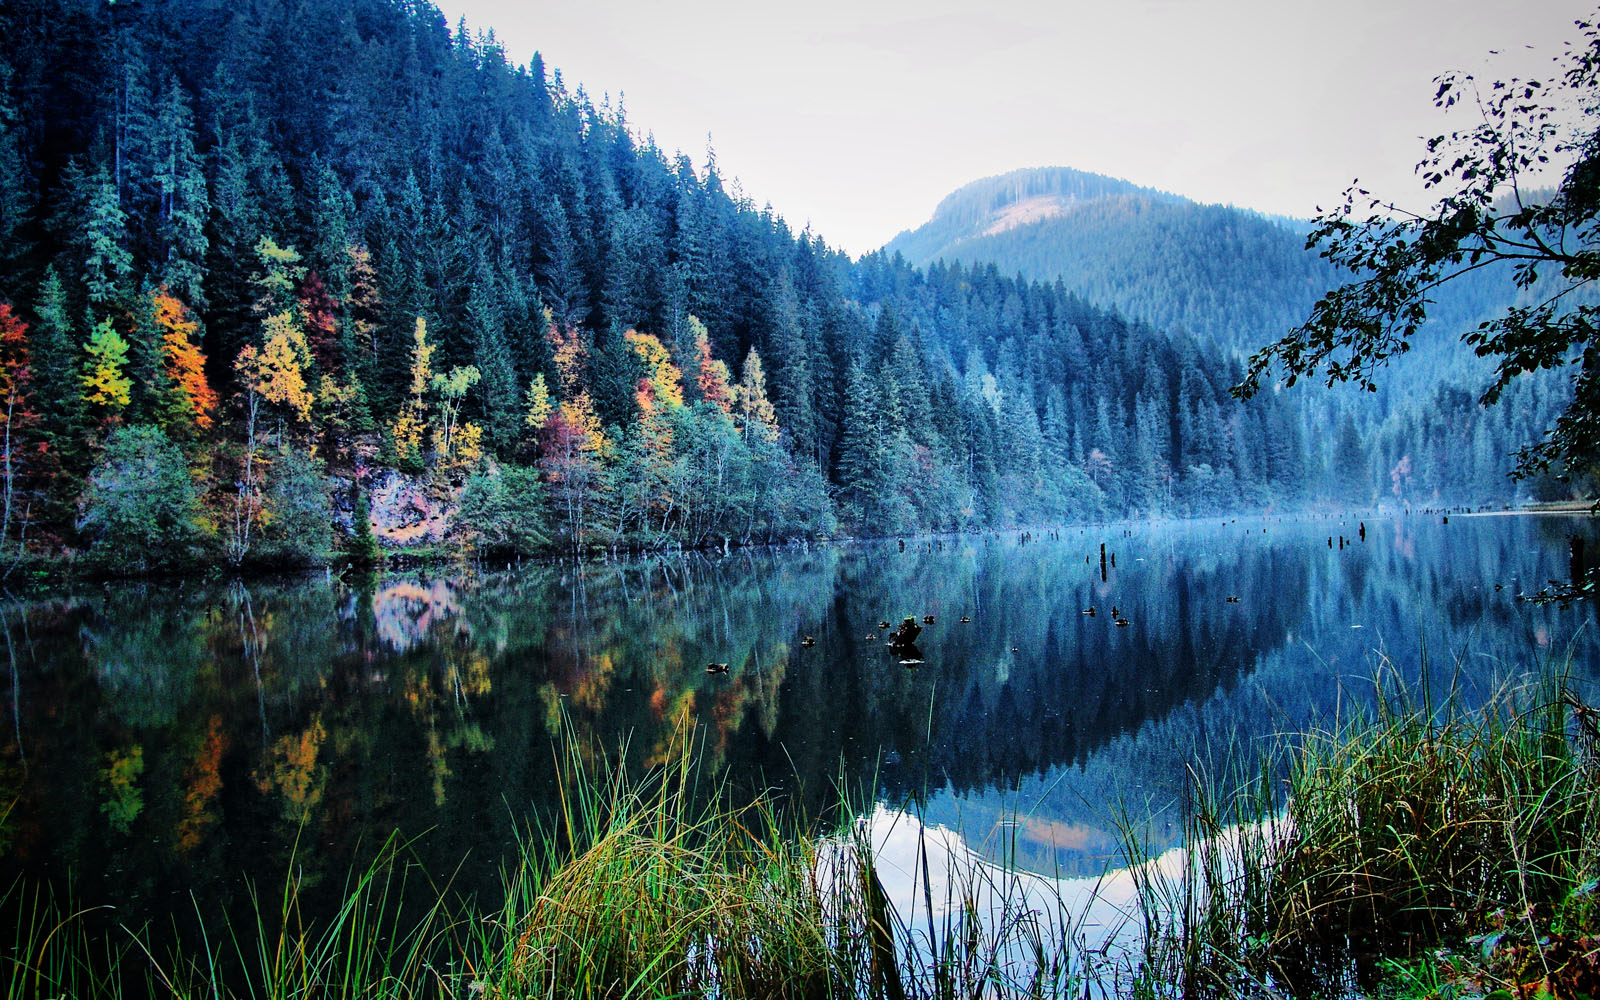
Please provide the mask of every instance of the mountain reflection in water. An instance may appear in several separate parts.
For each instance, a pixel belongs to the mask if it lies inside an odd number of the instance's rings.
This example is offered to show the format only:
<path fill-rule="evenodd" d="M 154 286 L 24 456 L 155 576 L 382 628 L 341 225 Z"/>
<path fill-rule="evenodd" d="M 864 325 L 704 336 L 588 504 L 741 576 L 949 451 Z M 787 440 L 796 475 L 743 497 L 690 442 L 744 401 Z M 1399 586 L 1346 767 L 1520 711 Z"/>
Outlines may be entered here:
<path fill-rule="evenodd" d="M 1540 608 L 1513 599 L 1566 574 L 1568 535 L 1595 532 L 1589 519 L 1564 517 L 1425 517 L 1368 518 L 1363 542 L 1354 520 L 1248 521 L 1038 533 L 1027 545 L 1008 535 L 898 541 L 478 570 L 202 586 L 115 585 L 0 606 L 10 662 L 0 801 L 16 803 L 0 830 L 4 872 L 67 880 L 85 901 L 116 900 L 126 922 L 204 906 L 231 909 L 247 900 L 247 884 L 279 881 L 292 857 L 311 896 L 321 884 L 329 899 L 392 830 L 414 837 L 417 860 L 467 893 L 492 894 L 515 835 L 554 801 L 557 745 L 569 723 L 588 753 L 637 771 L 660 761 L 690 725 L 707 787 L 733 798 L 766 789 L 813 821 L 837 820 L 839 803 L 886 803 L 958 832 L 973 849 L 1055 876 L 1096 876 L 1115 858 L 1114 816 L 1150 817 L 1149 846 L 1172 847 L 1190 768 L 1218 776 L 1255 746 L 1365 692 L 1380 651 L 1415 678 L 1426 655 L 1434 682 L 1478 697 L 1537 656 L 1561 658 L 1570 642 L 1580 680 L 1600 674 L 1592 607 Z M 914 665 L 885 646 L 879 623 L 923 621 Z M 1100 542 L 1114 558 L 1101 579 Z"/>

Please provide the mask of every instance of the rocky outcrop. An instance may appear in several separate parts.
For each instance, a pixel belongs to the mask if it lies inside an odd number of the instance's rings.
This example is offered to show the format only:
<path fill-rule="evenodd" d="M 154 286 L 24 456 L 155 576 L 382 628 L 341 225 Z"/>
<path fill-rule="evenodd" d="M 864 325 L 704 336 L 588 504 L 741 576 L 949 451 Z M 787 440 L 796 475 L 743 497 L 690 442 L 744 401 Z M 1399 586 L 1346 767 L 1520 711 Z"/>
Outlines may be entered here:
<path fill-rule="evenodd" d="M 364 485 L 368 493 L 373 527 L 380 544 L 391 546 L 419 545 L 442 541 L 446 538 L 457 514 L 454 492 L 427 477 L 411 476 L 392 469 L 372 471 L 365 479 Z"/>

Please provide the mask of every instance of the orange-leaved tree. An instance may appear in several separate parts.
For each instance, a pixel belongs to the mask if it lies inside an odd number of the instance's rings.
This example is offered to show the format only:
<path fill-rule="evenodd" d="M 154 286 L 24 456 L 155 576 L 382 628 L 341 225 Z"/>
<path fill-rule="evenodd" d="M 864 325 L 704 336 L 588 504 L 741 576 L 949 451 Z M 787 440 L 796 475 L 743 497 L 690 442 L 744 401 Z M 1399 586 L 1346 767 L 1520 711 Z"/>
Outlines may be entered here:
<path fill-rule="evenodd" d="M 212 428 L 218 399 L 206 378 L 204 369 L 206 360 L 198 344 L 199 325 L 185 305 L 164 285 L 152 291 L 150 304 L 155 323 L 160 335 L 161 369 L 169 383 L 172 398 L 176 404 L 161 422 L 170 435 L 191 429 L 203 431 Z"/>

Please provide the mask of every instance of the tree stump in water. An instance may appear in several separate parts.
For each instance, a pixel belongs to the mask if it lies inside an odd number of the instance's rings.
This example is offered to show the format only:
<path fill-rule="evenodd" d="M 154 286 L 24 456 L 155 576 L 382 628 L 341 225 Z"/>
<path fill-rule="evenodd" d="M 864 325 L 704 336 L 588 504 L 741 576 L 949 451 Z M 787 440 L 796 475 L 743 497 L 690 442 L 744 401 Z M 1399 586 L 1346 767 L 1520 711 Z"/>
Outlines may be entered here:
<path fill-rule="evenodd" d="M 918 625 L 913 617 L 908 617 L 889 635 L 888 646 L 896 652 L 912 647 L 923 628 Z"/>

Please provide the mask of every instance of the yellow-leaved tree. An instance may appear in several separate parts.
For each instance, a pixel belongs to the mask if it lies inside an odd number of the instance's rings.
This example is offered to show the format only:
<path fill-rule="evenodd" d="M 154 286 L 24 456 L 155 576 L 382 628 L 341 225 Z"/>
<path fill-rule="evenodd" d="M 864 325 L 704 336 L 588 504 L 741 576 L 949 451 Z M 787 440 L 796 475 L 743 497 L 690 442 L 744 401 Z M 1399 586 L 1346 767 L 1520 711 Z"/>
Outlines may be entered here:
<path fill-rule="evenodd" d="M 131 380 L 125 374 L 128 361 L 129 344 L 114 327 L 107 317 L 96 325 L 85 348 L 87 356 L 83 362 L 81 379 L 84 401 L 92 407 L 106 420 L 116 417 L 130 401 Z"/>
<path fill-rule="evenodd" d="M 735 394 L 735 412 L 737 424 L 747 441 L 759 439 L 769 442 L 776 441 L 779 435 L 775 410 L 766 394 L 765 380 L 760 358 L 753 346 L 746 357 L 741 379 Z"/>
<path fill-rule="evenodd" d="M 425 394 L 429 386 L 431 374 L 431 358 L 435 348 L 427 343 L 426 319 L 418 315 L 415 322 L 408 398 L 402 406 L 391 428 L 391 434 L 398 460 L 405 464 L 420 465 L 422 444 L 426 422 L 426 407 Z"/>
<path fill-rule="evenodd" d="M 440 422 L 434 433 L 435 451 L 441 463 L 448 463 L 452 460 L 459 412 L 468 391 L 481 380 L 480 370 L 475 366 L 457 367 L 452 368 L 448 374 L 433 374 L 430 384 L 438 395 Z M 473 462 L 481 455 L 481 429 L 469 423 L 474 453 Z"/>

